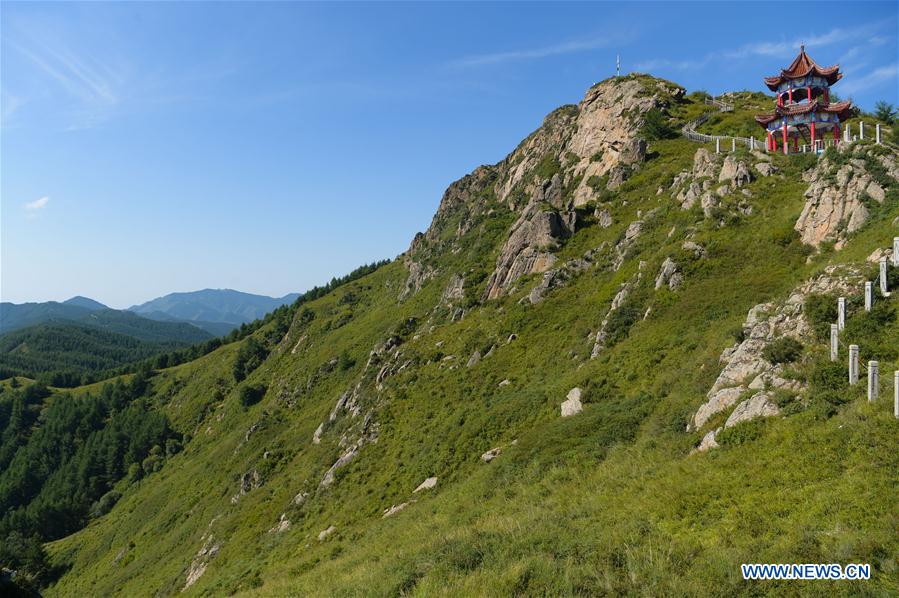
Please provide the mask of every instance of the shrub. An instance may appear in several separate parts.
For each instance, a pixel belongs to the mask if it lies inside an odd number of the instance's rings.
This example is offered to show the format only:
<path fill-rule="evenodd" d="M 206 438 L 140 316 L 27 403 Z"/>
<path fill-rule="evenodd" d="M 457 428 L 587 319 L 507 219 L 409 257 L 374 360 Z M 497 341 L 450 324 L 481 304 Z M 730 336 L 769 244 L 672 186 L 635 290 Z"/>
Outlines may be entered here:
<path fill-rule="evenodd" d="M 770 342 L 763 350 L 763 357 L 772 364 L 789 363 L 795 361 L 801 354 L 803 346 L 799 341 L 789 337 L 783 337 Z"/>
<path fill-rule="evenodd" d="M 816 335 L 820 339 L 825 339 L 829 334 L 831 324 L 836 322 L 838 314 L 837 305 L 837 300 L 833 295 L 817 294 L 812 294 L 807 297 L 804 306 L 804 313 L 806 318 L 811 324 Z"/>
<path fill-rule="evenodd" d="M 243 386 L 239 393 L 239 401 L 241 405 L 245 409 L 261 401 L 267 390 L 265 386 L 261 384 Z"/>
<path fill-rule="evenodd" d="M 249 337 L 239 350 L 233 368 L 233 374 L 235 381 L 239 382 L 243 380 L 265 360 L 268 355 L 268 351 L 255 337 Z"/>
<path fill-rule="evenodd" d="M 655 140 L 670 139 L 677 136 L 677 131 L 669 124 L 668 120 L 662 112 L 658 109 L 654 108 L 646 112 L 644 116 L 644 122 L 642 132 L 644 137 L 648 140 Z"/>

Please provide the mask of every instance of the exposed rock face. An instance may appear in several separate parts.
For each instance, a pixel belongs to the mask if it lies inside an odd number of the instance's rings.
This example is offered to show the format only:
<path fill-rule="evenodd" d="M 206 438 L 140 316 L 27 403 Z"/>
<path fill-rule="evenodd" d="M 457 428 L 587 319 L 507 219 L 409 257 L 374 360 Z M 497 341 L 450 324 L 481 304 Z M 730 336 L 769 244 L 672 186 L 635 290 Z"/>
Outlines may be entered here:
<path fill-rule="evenodd" d="M 209 534 L 208 536 L 204 536 L 205 540 L 202 546 L 191 562 L 187 575 L 186 582 L 181 591 L 185 591 L 195 583 L 205 572 L 210 560 L 216 556 L 221 547 L 221 543 L 215 543 L 213 535 Z"/>
<path fill-rule="evenodd" d="M 672 290 L 679 288 L 683 281 L 683 276 L 679 271 L 678 265 L 669 257 L 664 260 L 659 273 L 655 280 L 655 289 L 658 290 L 666 285 Z"/>
<path fill-rule="evenodd" d="M 557 259 L 550 251 L 558 246 L 559 241 L 573 233 L 574 229 L 559 212 L 542 210 L 539 200 L 533 199 L 513 226 L 511 233 L 498 258 L 496 268 L 489 278 L 484 295 L 484 299 L 492 299 L 500 296 L 519 278 L 526 275 L 548 271 L 554 264 Z"/>
<path fill-rule="evenodd" d="M 613 224 L 613 220 L 610 212 L 608 208 L 597 208 L 594 212 L 594 216 L 597 220 L 598 223 L 601 228 L 607 228 Z"/>
<path fill-rule="evenodd" d="M 431 268 L 423 266 L 410 258 L 406 257 L 404 262 L 409 272 L 408 278 L 400 293 L 399 298 L 401 300 L 417 293 L 422 287 L 424 283 L 436 274 Z"/>
<path fill-rule="evenodd" d="M 695 153 L 692 169 L 678 174 L 675 178 L 670 189 L 683 209 L 690 209 L 699 201 L 706 217 L 712 217 L 714 210 L 720 203 L 719 198 L 753 181 L 753 176 L 746 164 L 731 155 L 723 157 L 711 153 L 704 148 L 699 148 Z M 726 183 L 714 189 L 714 183 Z"/>
<path fill-rule="evenodd" d="M 290 520 L 287 518 L 286 514 L 282 513 L 280 517 L 279 521 L 273 528 L 269 529 L 269 533 L 281 533 L 288 530 L 291 524 Z"/>
<path fill-rule="evenodd" d="M 725 428 L 729 428 L 743 421 L 747 421 L 759 417 L 768 417 L 778 415 L 779 411 L 778 407 L 770 401 L 772 394 L 767 392 L 760 392 L 755 394 L 750 398 L 744 401 L 737 406 L 728 418 L 725 424 Z"/>
<path fill-rule="evenodd" d="M 847 294 L 853 289 L 857 289 L 862 279 L 858 271 L 845 267 L 829 266 L 822 274 L 800 285 L 783 301 L 759 304 L 750 309 L 743 325 L 743 340 L 724 350 L 719 358 L 724 367 L 707 395 L 707 401 L 697 409 L 686 429 L 693 430 L 702 428 L 711 417 L 733 406 L 746 392 L 782 389 L 800 393 L 805 387 L 804 383 L 786 378 L 782 366 L 769 363 L 763 356 L 763 350 L 771 340 L 787 336 L 808 344 L 814 341 L 812 330 L 803 313 L 804 303 L 809 294 L 823 294 L 837 292 Z M 770 396 L 767 392 L 757 392 L 745 401 L 745 405 L 736 416 L 738 422 L 761 415 L 773 415 L 777 407 L 769 402 Z"/>
<path fill-rule="evenodd" d="M 749 183 L 753 178 L 746 164 L 737 160 L 731 155 L 727 155 L 724 160 L 718 178 L 718 182 L 726 182 L 733 188 L 737 188 Z"/>
<path fill-rule="evenodd" d="M 438 477 L 429 477 L 423 481 L 420 485 L 413 490 L 413 493 L 417 493 L 424 490 L 428 490 L 434 488 L 438 481 Z"/>
<path fill-rule="evenodd" d="M 716 440 L 716 435 L 720 432 L 722 428 L 718 428 L 718 429 L 710 431 L 706 433 L 699 445 L 692 450 L 691 454 L 700 452 L 704 452 L 714 448 L 718 448 L 719 446 Z"/>
<path fill-rule="evenodd" d="M 683 88 L 645 77 L 623 77 L 605 81 L 591 88 L 578 106 L 565 106 L 548 115 L 543 124 L 500 164 L 482 167 L 450 186 L 428 231 L 416 237 L 407 253 L 409 277 L 400 294 L 402 299 L 414 293 L 434 274 L 422 267 L 414 254 L 456 242 L 439 233 L 456 220 L 456 239 L 494 211 L 487 204 L 494 199 L 518 214 L 481 300 L 502 296 L 521 276 L 545 272 L 553 267 L 558 242 L 573 233 L 577 223 L 574 208 L 596 198 L 595 179 L 603 176 L 608 189 L 616 189 L 646 158 L 646 141 L 639 137 L 645 112 L 683 94 Z M 611 225 L 611 215 L 607 212 L 596 216 L 603 227 Z M 546 172 L 538 179 L 534 174 Z"/>
<path fill-rule="evenodd" d="M 837 165 L 826 155 L 820 159 L 816 167 L 805 174 L 804 179 L 810 184 L 805 193 L 806 204 L 795 226 L 804 243 L 817 247 L 824 241 L 833 241 L 837 249 L 843 246 L 847 235 L 860 229 L 868 219 L 869 211 L 866 202 L 882 203 L 886 196 L 885 188 L 873 178 L 868 168 L 875 166 L 884 170 L 891 186 L 899 181 L 899 166 L 895 155 L 874 156 L 871 149 L 849 147 L 841 149 L 839 155 L 843 156 L 844 163 Z M 845 159 L 848 151 L 852 157 Z"/>
<path fill-rule="evenodd" d="M 543 300 L 545 294 L 551 290 L 565 286 L 569 281 L 579 274 L 587 270 L 594 265 L 593 258 L 607 246 L 604 242 L 598 248 L 590 250 L 584 253 L 583 257 L 566 261 L 562 266 L 545 272 L 541 281 L 531 292 L 526 299 L 532 304 L 536 304 Z"/>
<path fill-rule="evenodd" d="M 583 177 L 574 192 L 574 205 L 582 205 L 593 197 L 594 191 L 587 183 L 591 176 L 609 175 L 608 189 L 616 189 L 626 177 L 629 168 L 644 161 L 646 149 L 645 142 L 638 137 L 642 121 L 641 115 L 659 105 L 659 94 L 682 95 L 683 89 L 671 86 L 648 93 L 643 83 L 635 79 L 606 80 L 590 89 L 579 107 L 576 129 L 565 149 L 581 159 L 574 167 L 573 175 Z"/>
<path fill-rule="evenodd" d="M 567 393 L 566 400 L 561 405 L 561 417 L 568 417 L 581 412 L 583 408 L 581 401 L 582 390 L 578 387 L 574 387 Z"/>

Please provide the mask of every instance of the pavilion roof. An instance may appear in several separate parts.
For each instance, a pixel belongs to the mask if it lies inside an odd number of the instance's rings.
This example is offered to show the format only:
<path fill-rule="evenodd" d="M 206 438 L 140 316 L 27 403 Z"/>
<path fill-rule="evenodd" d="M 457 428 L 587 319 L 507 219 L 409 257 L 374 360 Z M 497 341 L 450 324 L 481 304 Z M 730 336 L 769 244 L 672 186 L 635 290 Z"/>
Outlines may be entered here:
<path fill-rule="evenodd" d="M 757 115 L 755 116 L 755 120 L 763 126 L 786 115 L 791 115 L 802 114 L 810 112 L 819 112 L 836 113 L 841 121 L 849 117 L 851 106 L 851 102 L 847 101 L 829 104 L 822 104 L 816 99 L 810 103 L 795 104 L 781 107 L 777 107 L 774 113 Z"/>
<path fill-rule="evenodd" d="M 775 91 L 780 84 L 787 80 L 799 78 L 812 74 L 819 76 L 827 80 L 828 84 L 832 85 L 841 79 L 842 75 L 839 71 L 839 65 L 835 65 L 827 67 L 820 67 L 805 51 L 804 46 L 801 46 L 800 52 L 787 69 L 782 69 L 780 74 L 772 77 L 765 77 L 764 81 L 770 90 Z"/>

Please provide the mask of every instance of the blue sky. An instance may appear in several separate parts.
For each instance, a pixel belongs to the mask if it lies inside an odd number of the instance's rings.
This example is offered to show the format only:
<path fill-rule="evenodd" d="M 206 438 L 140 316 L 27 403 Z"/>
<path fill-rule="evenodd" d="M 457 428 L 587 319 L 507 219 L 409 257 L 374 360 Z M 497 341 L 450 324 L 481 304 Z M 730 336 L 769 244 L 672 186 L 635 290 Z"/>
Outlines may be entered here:
<path fill-rule="evenodd" d="M 303 290 L 367 262 L 404 252 L 414 233 L 427 227 L 446 186 L 480 164 L 498 162 L 556 106 L 578 102 L 589 85 L 614 73 L 615 52 L 621 52 L 622 71 L 645 71 L 709 93 L 762 88 L 761 78 L 790 63 L 802 41 L 818 63 L 841 63 L 846 76 L 834 89 L 869 110 L 879 98 L 897 104 L 897 3 L 498 3 L 366 4 L 234 3 L 3 3 L 0 7 L 0 298 L 14 302 L 60 300 L 80 293 L 121 308 L 170 292 L 223 287 L 274 295 Z"/>

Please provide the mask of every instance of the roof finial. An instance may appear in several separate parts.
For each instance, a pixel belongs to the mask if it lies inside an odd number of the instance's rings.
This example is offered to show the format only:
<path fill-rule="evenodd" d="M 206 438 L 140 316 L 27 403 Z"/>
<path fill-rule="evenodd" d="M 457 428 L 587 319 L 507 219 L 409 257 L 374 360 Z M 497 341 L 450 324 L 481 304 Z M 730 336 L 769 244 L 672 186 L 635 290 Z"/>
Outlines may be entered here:
<path fill-rule="evenodd" d="M 803 42 L 800 47 L 802 53 L 803 52 L 805 51 L 805 47 Z"/>

